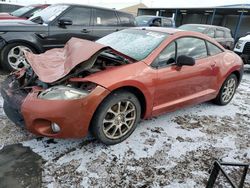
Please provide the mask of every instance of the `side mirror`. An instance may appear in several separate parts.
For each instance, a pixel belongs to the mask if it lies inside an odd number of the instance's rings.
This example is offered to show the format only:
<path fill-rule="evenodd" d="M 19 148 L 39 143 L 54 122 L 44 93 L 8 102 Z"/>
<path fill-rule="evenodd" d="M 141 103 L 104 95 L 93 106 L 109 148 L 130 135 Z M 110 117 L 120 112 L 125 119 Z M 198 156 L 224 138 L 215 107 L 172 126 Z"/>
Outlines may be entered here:
<path fill-rule="evenodd" d="M 67 18 L 62 18 L 58 20 L 58 24 L 61 26 L 72 25 L 73 24 L 72 20 L 71 20 Z"/>
<path fill-rule="evenodd" d="M 187 66 L 191 66 L 195 65 L 195 59 L 191 57 L 185 55 L 181 55 L 179 56 L 178 56 L 176 64 L 178 65 L 176 66 L 181 66 L 186 65 Z"/>

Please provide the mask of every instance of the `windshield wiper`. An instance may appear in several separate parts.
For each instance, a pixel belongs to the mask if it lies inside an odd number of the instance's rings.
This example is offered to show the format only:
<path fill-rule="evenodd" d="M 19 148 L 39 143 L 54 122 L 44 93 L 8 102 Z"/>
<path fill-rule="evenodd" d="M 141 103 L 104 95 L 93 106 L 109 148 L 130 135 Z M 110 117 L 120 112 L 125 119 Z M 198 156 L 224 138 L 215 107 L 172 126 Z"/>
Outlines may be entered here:
<path fill-rule="evenodd" d="M 105 54 L 103 55 L 108 54 L 109 54 L 113 56 L 114 58 L 123 62 L 126 64 L 130 63 L 129 62 L 129 60 L 127 58 L 123 57 L 122 56 L 115 53 L 109 50 L 104 52 L 101 54 Z"/>

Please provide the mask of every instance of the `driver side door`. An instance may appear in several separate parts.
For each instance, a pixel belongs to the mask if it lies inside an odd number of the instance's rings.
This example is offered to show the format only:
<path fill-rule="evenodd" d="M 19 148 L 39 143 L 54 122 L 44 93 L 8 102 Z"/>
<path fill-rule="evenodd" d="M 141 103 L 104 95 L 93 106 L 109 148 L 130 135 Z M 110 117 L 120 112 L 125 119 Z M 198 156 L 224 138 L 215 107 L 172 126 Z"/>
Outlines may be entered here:
<path fill-rule="evenodd" d="M 77 7 L 77 6 L 70 9 L 65 13 L 57 18 L 57 19 L 53 24 L 49 26 L 49 34 L 47 46 L 48 50 L 49 48 L 60 47 L 64 47 L 65 43 L 73 37 L 75 37 L 89 40 L 93 40 L 92 31 L 91 21 L 92 9 L 88 7 Z M 60 25 L 59 22 L 60 19 L 70 20 L 72 21 L 72 25 Z"/>
<path fill-rule="evenodd" d="M 212 89 L 212 86 L 217 77 L 213 73 L 213 66 L 215 62 L 212 57 L 208 56 L 208 54 L 205 41 L 202 39 L 190 37 L 183 37 L 176 40 L 171 43 L 159 54 L 157 59 L 155 60 L 157 65 L 157 78 L 155 83 L 156 87 L 155 94 L 153 111 L 153 115 L 158 115 L 162 113 L 175 110 L 184 106 L 199 103 L 213 98 L 213 95 L 216 91 Z M 191 57 L 195 59 L 195 65 L 191 66 L 176 66 L 177 57 L 181 55 L 185 55 Z"/>

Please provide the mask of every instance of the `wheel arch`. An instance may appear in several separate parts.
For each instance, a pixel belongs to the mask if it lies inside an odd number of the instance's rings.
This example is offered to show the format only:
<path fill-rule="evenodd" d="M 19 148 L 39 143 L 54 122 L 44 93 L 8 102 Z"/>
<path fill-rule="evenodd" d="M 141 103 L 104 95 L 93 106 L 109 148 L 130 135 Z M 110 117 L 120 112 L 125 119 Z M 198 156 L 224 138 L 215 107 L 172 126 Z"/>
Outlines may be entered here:
<path fill-rule="evenodd" d="M 8 41 L 7 44 L 8 45 L 17 43 L 15 44 L 23 44 L 28 46 L 32 48 L 35 52 L 36 53 L 41 53 L 42 51 L 42 49 L 38 47 L 38 46 L 31 42 L 24 40 L 10 40 L 12 41 Z"/>
<path fill-rule="evenodd" d="M 124 86 L 117 88 L 112 91 L 111 93 L 123 90 L 133 93 L 137 98 L 139 100 L 141 107 L 141 118 L 144 118 L 146 114 L 147 109 L 147 105 L 146 98 L 143 92 L 138 88 L 134 86 Z"/>

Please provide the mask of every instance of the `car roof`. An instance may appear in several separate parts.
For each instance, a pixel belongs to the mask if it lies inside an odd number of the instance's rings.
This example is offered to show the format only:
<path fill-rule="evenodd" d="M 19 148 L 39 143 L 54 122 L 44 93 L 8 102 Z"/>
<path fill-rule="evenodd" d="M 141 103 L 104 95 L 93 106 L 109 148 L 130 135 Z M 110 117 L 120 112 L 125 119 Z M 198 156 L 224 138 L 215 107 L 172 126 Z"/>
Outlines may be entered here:
<path fill-rule="evenodd" d="M 106 8 L 98 6 L 87 5 L 83 4 L 71 3 L 56 3 L 52 5 L 63 5 L 74 6 L 85 7 L 94 8 L 106 10 L 112 10 L 118 12 L 125 13 L 123 14 L 133 15 L 127 12 L 114 9 L 110 8 Z"/>
<path fill-rule="evenodd" d="M 157 15 L 141 15 L 136 17 L 144 17 L 157 18 L 161 18 L 172 19 L 172 17 L 156 16 Z"/>
<path fill-rule="evenodd" d="M 152 31 L 161 32 L 169 34 L 173 34 L 177 32 L 183 31 L 184 30 L 173 28 L 157 27 L 135 27 L 133 28 L 129 28 L 132 29 L 143 30 Z"/>
<path fill-rule="evenodd" d="M 185 25 L 198 26 L 209 28 L 217 28 L 225 30 L 230 31 L 230 29 L 225 27 L 215 25 L 203 24 L 183 24 Z"/>

